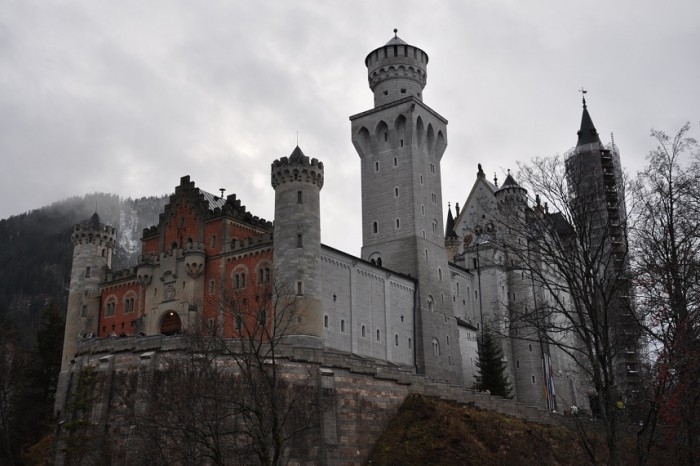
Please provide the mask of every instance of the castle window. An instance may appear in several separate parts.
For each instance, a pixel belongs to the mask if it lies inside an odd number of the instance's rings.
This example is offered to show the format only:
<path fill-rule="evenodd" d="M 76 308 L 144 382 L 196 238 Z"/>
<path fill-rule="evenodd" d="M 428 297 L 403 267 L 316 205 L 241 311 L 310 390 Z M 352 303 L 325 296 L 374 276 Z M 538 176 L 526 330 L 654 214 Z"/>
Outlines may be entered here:
<path fill-rule="evenodd" d="M 432 227 L 433 233 L 437 233 L 437 227 L 438 225 L 437 220 L 434 219 L 432 223 Z"/>
<path fill-rule="evenodd" d="M 404 147 L 404 140 L 402 139 L 400 139 L 400 147 Z"/>
<path fill-rule="evenodd" d="M 246 274 L 243 270 L 239 272 L 234 274 L 234 281 L 233 279 L 235 289 L 240 289 L 245 288 L 246 284 Z"/>
<path fill-rule="evenodd" d="M 324 318 L 324 328 L 328 328 L 329 324 L 329 319 L 328 315 L 325 315 Z"/>
<path fill-rule="evenodd" d="M 302 195 L 302 191 L 297 191 L 297 202 L 298 204 L 302 204 L 303 202 Z"/>
<path fill-rule="evenodd" d="M 134 298 L 130 297 L 124 300 L 124 313 L 130 313 L 134 311 L 134 305 L 135 301 Z"/>
<path fill-rule="evenodd" d="M 382 266 L 382 261 L 381 257 L 379 257 L 376 259 L 376 263 L 378 266 Z"/>
<path fill-rule="evenodd" d="M 519 368 L 520 367 L 519 362 L 519 360 L 516 360 L 516 368 Z"/>
<path fill-rule="evenodd" d="M 379 162 L 375 162 L 375 172 L 379 172 L 380 171 L 379 168 Z"/>
<path fill-rule="evenodd" d="M 266 310 L 264 309 L 260 309 L 258 312 L 258 325 L 263 326 L 267 325 L 266 324 Z"/>
<path fill-rule="evenodd" d="M 440 356 L 440 346 L 438 340 L 435 338 L 433 338 L 432 343 L 433 350 L 434 356 Z"/>
<path fill-rule="evenodd" d="M 398 346 L 399 344 L 399 337 L 397 333 L 395 336 L 395 346 Z"/>
<path fill-rule="evenodd" d="M 365 338 L 366 336 L 366 329 L 365 325 L 362 325 L 361 328 L 361 334 L 362 338 Z"/>
<path fill-rule="evenodd" d="M 344 333 L 345 331 L 345 321 L 343 320 L 341 320 L 340 325 L 340 331 Z"/>
<path fill-rule="evenodd" d="M 475 290 L 475 299 L 478 299 L 478 290 Z"/>
<path fill-rule="evenodd" d="M 435 193 L 431 193 L 431 199 L 433 204 L 436 204 L 437 202 L 437 195 Z"/>
<path fill-rule="evenodd" d="M 91 272 L 91 267 L 86 267 L 85 272 L 85 278 L 90 278 Z"/>
<path fill-rule="evenodd" d="M 449 346 L 450 346 L 450 343 L 449 336 L 446 336 L 446 345 Z"/>
<path fill-rule="evenodd" d="M 302 248 L 303 246 L 303 238 L 302 234 L 297 234 L 297 248 Z"/>
<path fill-rule="evenodd" d="M 387 142 L 388 140 L 388 132 L 384 132 L 384 141 Z"/>
<path fill-rule="evenodd" d="M 532 346 L 533 345 L 529 344 L 529 351 L 532 352 Z"/>
<path fill-rule="evenodd" d="M 234 326 L 235 324 L 235 329 L 239 331 L 242 329 L 242 317 L 240 314 L 236 314 L 235 317 Z"/>
<path fill-rule="evenodd" d="M 533 375 L 532 374 L 531 379 L 532 384 L 533 384 L 537 383 L 535 381 L 535 376 Z"/>
<path fill-rule="evenodd" d="M 297 296 L 302 296 L 303 294 L 303 283 L 302 281 L 298 281 L 297 284 Z"/>
<path fill-rule="evenodd" d="M 424 239 L 426 238 L 426 234 L 425 230 L 422 230 L 422 238 Z"/>
<path fill-rule="evenodd" d="M 269 283 L 270 281 L 270 270 L 269 266 L 260 266 L 257 271 L 257 278 L 258 284 L 262 284 Z"/>
<path fill-rule="evenodd" d="M 372 229 L 374 234 L 376 234 L 378 231 L 378 222 L 376 221 L 374 221 L 372 225 Z"/>
<path fill-rule="evenodd" d="M 397 218 L 395 222 L 396 226 L 396 229 L 399 229 L 400 227 L 400 220 L 398 219 Z"/>
<path fill-rule="evenodd" d="M 421 204 L 421 214 L 424 215 L 425 215 L 425 208 L 423 204 Z"/>
<path fill-rule="evenodd" d="M 412 347 L 412 342 L 411 338 L 408 338 L 408 348 L 411 349 Z"/>
<path fill-rule="evenodd" d="M 397 167 L 398 165 L 398 158 L 396 157 L 394 157 L 394 167 Z"/>
<path fill-rule="evenodd" d="M 423 183 L 423 176 L 421 173 L 419 176 L 419 181 L 422 186 Z"/>
<path fill-rule="evenodd" d="M 433 297 L 429 295 L 427 300 L 428 308 L 429 311 L 433 311 L 434 309 L 434 302 Z"/>
<path fill-rule="evenodd" d="M 106 303 L 105 316 L 108 317 L 114 316 L 115 312 L 116 305 L 115 301 L 109 301 Z"/>
<path fill-rule="evenodd" d="M 384 90 L 383 93 L 385 96 L 388 95 L 388 91 L 386 90 Z"/>
<path fill-rule="evenodd" d="M 210 280 L 209 283 L 209 295 L 214 294 L 215 288 L 215 282 L 214 280 Z"/>
<path fill-rule="evenodd" d="M 101 256 L 104 257 L 106 256 L 106 251 L 107 250 L 103 249 L 101 251 Z"/>
<path fill-rule="evenodd" d="M 431 163 L 430 166 L 430 170 L 432 174 L 435 174 L 436 170 L 435 169 L 435 164 Z"/>
<path fill-rule="evenodd" d="M 407 93 L 406 92 L 406 89 L 405 88 L 401 88 L 400 92 L 403 94 Z"/>
<path fill-rule="evenodd" d="M 377 329 L 376 332 L 376 339 L 377 341 L 381 341 L 380 336 L 381 338 L 381 334 L 379 329 Z"/>
<path fill-rule="evenodd" d="M 82 305 L 81 312 L 81 317 L 87 317 L 88 311 L 87 305 Z"/>
<path fill-rule="evenodd" d="M 396 187 L 394 189 L 394 196 L 397 197 L 399 196 L 399 189 L 400 188 Z"/>
<path fill-rule="evenodd" d="M 439 280 L 442 281 L 442 272 L 440 268 L 438 268 L 438 272 Z"/>
<path fill-rule="evenodd" d="M 213 248 L 216 246 L 216 235 L 212 235 L 210 238 L 210 247 Z"/>

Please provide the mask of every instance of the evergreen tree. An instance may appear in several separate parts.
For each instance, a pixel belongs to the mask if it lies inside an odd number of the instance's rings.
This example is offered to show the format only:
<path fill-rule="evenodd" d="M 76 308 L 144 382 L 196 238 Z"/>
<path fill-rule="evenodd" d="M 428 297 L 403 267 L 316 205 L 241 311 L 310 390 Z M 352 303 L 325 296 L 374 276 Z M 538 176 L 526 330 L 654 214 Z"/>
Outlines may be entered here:
<path fill-rule="evenodd" d="M 509 398 L 511 397 L 511 386 L 505 374 L 506 364 L 502 359 L 503 353 L 498 341 L 490 331 L 485 330 L 482 336 L 479 340 L 477 365 L 478 371 L 474 388 L 483 391 L 487 390 L 493 395 Z"/>

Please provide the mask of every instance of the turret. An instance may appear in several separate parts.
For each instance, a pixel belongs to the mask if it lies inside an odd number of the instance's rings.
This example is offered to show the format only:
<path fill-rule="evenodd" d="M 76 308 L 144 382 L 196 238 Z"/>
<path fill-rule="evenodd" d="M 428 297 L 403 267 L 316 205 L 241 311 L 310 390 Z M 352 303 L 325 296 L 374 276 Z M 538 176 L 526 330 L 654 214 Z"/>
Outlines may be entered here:
<path fill-rule="evenodd" d="M 273 240 L 274 244 L 273 261 L 275 269 L 275 281 L 278 289 L 282 289 L 294 299 L 298 299 L 298 320 L 292 332 L 299 335 L 316 337 L 321 338 L 323 333 L 321 300 L 320 257 L 321 251 L 320 228 L 320 193 L 324 180 L 324 168 L 322 162 L 306 157 L 297 145 L 290 157 L 283 157 L 273 162 L 271 169 L 271 183 L 275 191 L 275 216 Z"/>
<path fill-rule="evenodd" d="M 396 35 L 398 30 L 394 29 L 395 36 L 383 46 L 374 50 L 367 55 L 365 62 L 368 69 L 369 86 L 374 93 L 375 108 L 387 103 L 399 100 L 412 95 L 417 99 L 422 101 L 422 91 L 426 84 L 427 78 L 426 70 L 429 56 L 419 48 L 408 44 Z"/>
<path fill-rule="evenodd" d="M 112 254 L 116 244 L 116 229 L 103 223 L 96 212 L 91 218 L 74 226 L 71 238 L 74 247 L 68 303 L 62 362 L 62 370 L 66 370 L 77 350 L 77 345 L 79 340 L 92 334 L 97 334 L 98 330 L 100 307 L 100 294 L 99 289 L 100 283 L 104 281 L 107 269 L 111 267 Z"/>

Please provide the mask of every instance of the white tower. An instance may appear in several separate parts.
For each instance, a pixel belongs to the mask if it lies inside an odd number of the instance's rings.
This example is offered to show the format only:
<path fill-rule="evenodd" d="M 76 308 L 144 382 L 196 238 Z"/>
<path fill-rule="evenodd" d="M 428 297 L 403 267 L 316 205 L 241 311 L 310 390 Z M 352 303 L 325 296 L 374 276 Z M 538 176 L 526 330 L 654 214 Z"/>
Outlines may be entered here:
<path fill-rule="evenodd" d="M 308 159 L 297 145 L 290 157 L 284 157 L 273 162 L 271 169 L 271 183 L 275 191 L 275 215 L 273 239 L 274 244 L 273 261 L 275 269 L 275 283 L 278 288 L 283 287 L 290 298 L 296 296 L 299 318 L 294 327 L 293 333 L 318 339 L 315 344 L 320 345 L 323 334 L 321 298 L 320 259 L 321 248 L 320 229 L 320 194 L 324 181 L 323 163 L 315 159 Z"/>
<path fill-rule="evenodd" d="M 451 282 L 444 242 L 440 169 L 440 161 L 447 145 L 445 119 L 422 102 L 422 92 L 426 82 L 427 53 L 403 41 L 395 35 L 387 44 L 371 52 L 365 60 L 368 71 L 370 87 L 374 93 L 375 108 L 350 117 L 353 143 L 361 159 L 363 239 L 362 258 L 418 279 L 416 327 L 416 362 L 418 371 L 440 379 L 461 382 L 461 361 L 456 323 L 451 300 Z"/>
<path fill-rule="evenodd" d="M 104 281 L 107 269 L 111 267 L 112 254 L 116 244 L 116 229 L 103 223 L 96 212 L 90 219 L 74 226 L 72 234 L 72 241 L 74 246 L 70 286 L 66 319 L 63 354 L 61 367 L 62 371 L 69 368 L 70 362 L 77 350 L 78 341 L 87 334 L 97 334 L 100 309 L 100 283 Z"/>

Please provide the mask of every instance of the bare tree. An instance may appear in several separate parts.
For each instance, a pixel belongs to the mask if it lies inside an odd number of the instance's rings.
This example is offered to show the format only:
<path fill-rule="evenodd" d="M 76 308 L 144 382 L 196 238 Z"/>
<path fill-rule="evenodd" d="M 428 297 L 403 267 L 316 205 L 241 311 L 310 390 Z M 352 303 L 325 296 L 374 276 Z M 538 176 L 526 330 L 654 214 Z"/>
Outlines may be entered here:
<path fill-rule="evenodd" d="M 225 291 L 218 318 L 202 322 L 201 328 L 190 329 L 185 337 L 186 350 L 157 356 L 153 366 L 140 375 L 141 382 L 134 381 L 126 392 L 138 393 L 137 397 L 128 402 L 133 421 L 146 440 L 143 450 L 145 461 L 156 463 L 201 464 L 205 462 L 216 464 L 239 464 L 255 462 L 265 465 L 283 464 L 289 457 L 292 439 L 311 426 L 313 413 L 311 406 L 314 391 L 309 382 L 310 374 L 290 372 L 282 349 L 286 337 L 293 333 L 303 301 L 283 287 L 268 281 L 265 286 Z"/>
<path fill-rule="evenodd" d="M 507 257 L 506 267 L 527 279 L 520 282 L 523 289 L 517 294 L 530 296 L 528 305 L 511 304 L 509 311 L 511 335 L 555 346 L 570 356 L 595 390 L 600 416 L 604 425 L 610 464 L 619 464 L 620 398 L 630 387 L 623 378 L 631 365 L 638 363 L 637 354 L 638 335 L 635 329 L 629 295 L 628 255 L 625 226 L 626 213 L 619 171 L 611 183 L 615 190 L 605 184 L 600 164 L 605 162 L 611 151 L 601 151 L 602 162 L 597 160 L 599 173 L 577 165 L 578 161 L 557 156 L 536 158 L 520 167 L 518 178 L 527 190 L 538 195 L 532 207 L 505 204 L 501 206 L 499 242 Z M 598 452 L 588 449 L 593 462 L 599 461 Z"/>
<path fill-rule="evenodd" d="M 650 451 L 656 437 L 654 433 L 658 420 L 666 426 L 663 441 L 674 448 L 677 461 L 696 465 L 700 454 L 700 391 L 696 388 L 700 375 L 700 208 L 700 166 L 697 157 L 691 162 L 690 156 L 697 147 L 697 141 L 689 136 L 690 126 L 688 122 L 672 137 L 662 131 L 651 130 L 651 134 L 658 146 L 647 156 L 647 166 L 639 173 L 634 187 L 636 227 L 631 232 L 636 293 L 641 323 L 653 351 L 652 366 L 654 370 L 653 399 L 640 440 L 644 443 L 641 453 Z"/>

